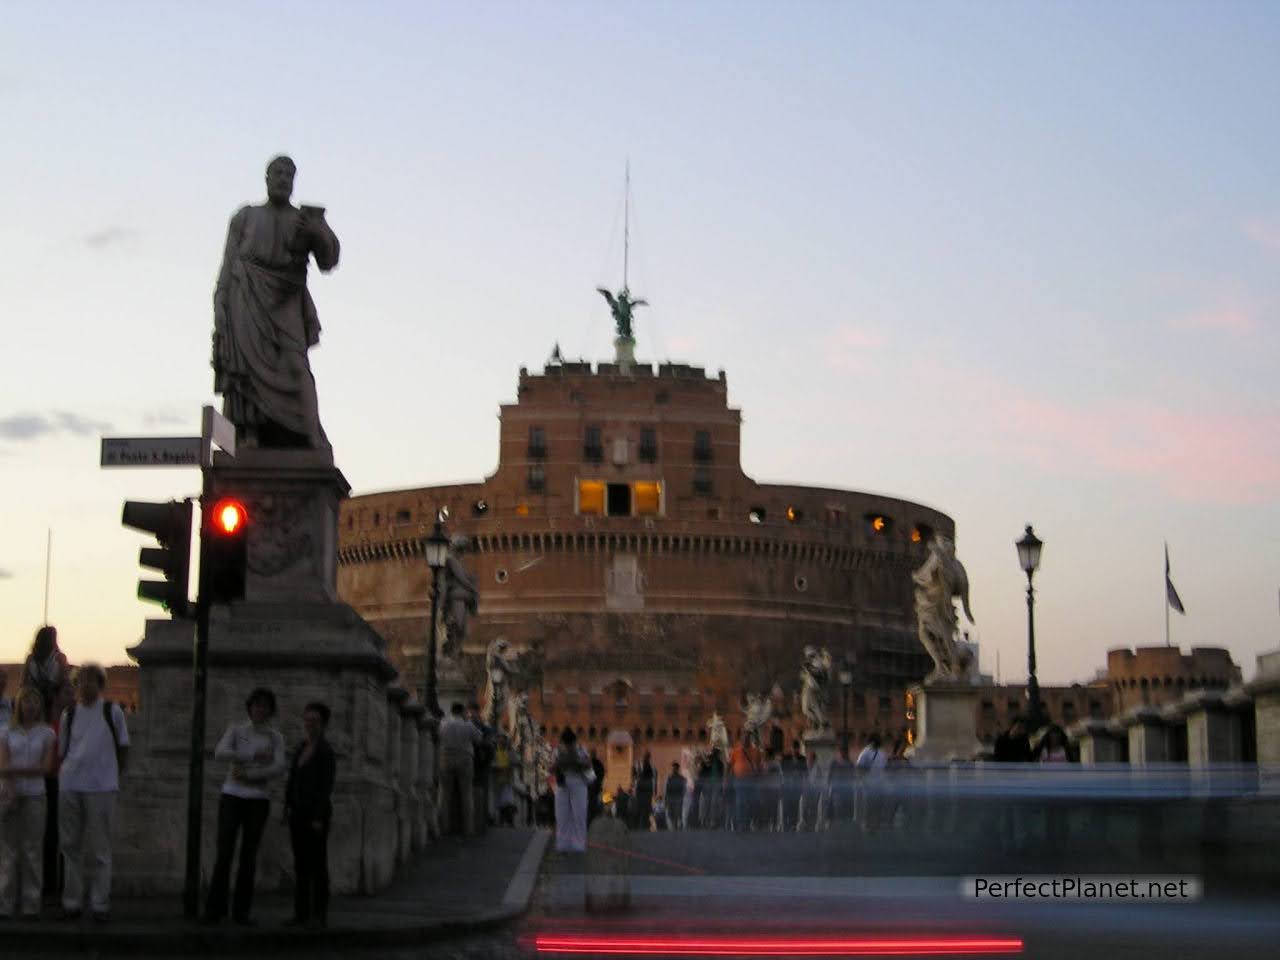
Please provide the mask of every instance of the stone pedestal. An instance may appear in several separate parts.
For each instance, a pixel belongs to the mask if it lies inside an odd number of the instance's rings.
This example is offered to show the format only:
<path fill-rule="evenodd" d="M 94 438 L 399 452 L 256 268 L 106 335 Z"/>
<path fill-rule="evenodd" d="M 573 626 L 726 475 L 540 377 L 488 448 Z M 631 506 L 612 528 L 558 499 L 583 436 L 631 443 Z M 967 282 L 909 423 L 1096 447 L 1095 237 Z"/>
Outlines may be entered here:
<path fill-rule="evenodd" d="M 1069 732 L 1079 747 L 1081 765 L 1091 765 L 1127 762 L 1127 744 L 1125 740 L 1117 736 L 1107 721 L 1090 719 L 1074 725 Z"/>
<path fill-rule="evenodd" d="M 345 477 L 333 465 L 328 452 L 301 450 L 260 450 L 243 448 L 234 459 L 218 452 L 214 457 L 213 482 L 215 496 L 235 496 L 244 503 L 249 515 L 245 602 L 337 602 L 337 530 L 339 503 L 350 494 Z"/>
<path fill-rule="evenodd" d="M 1240 763 L 1242 742 L 1239 716 L 1229 709 L 1220 694 L 1207 692 L 1192 695 L 1187 701 L 1185 716 L 1187 727 L 1188 763 L 1191 768 L 1203 768 L 1218 764 Z"/>
<path fill-rule="evenodd" d="M 976 711 L 979 693 L 977 689 L 969 684 L 955 683 L 938 683 L 914 686 L 909 689 L 914 698 L 916 715 L 915 739 L 911 755 L 913 759 L 925 762 L 944 762 L 956 759 L 969 760 L 978 755 L 982 748 L 977 735 Z"/>
<path fill-rule="evenodd" d="M 835 734 L 830 727 L 819 731 L 812 730 L 803 732 L 802 739 L 806 757 L 811 758 L 816 757 L 819 769 L 824 776 L 835 756 L 837 747 Z"/>
<path fill-rule="evenodd" d="M 1159 712 L 1149 707 L 1138 707 L 1128 712 L 1123 719 L 1128 731 L 1129 755 L 1130 761 L 1135 767 L 1168 762 L 1171 757 L 1169 739 L 1165 723 Z"/>
<path fill-rule="evenodd" d="M 1257 669 L 1254 680 L 1247 685 L 1246 689 L 1254 698 L 1257 761 L 1260 766 L 1280 767 L 1280 650 L 1257 656 Z"/>
<path fill-rule="evenodd" d="M 615 346 L 615 360 L 620 370 L 624 374 L 629 373 L 635 362 L 635 338 L 617 337 L 614 342 Z"/>
<path fill-rule="evenodd" d="M 327 734 L 337 758 L 333 821 L 329 844 L 330 870 L 334 893 L 373 892 L 390 882 L 400 844 L 397 811 L 400 694 L 387 695 L 395 671 L 384 655 L 382 638 L 336 595 L 337 509 L 349 487 L 324 452 L 246 450 L 234 460 L 217 455 L 213 479 L 215 495 L 239 497 L 248 512 L 246 597 L 210 610 L 201 869 L 206 883 L 213 868 L 219 793 L 228 765 L 211 756 L 226 726 L 246 719 L 245 698 L 254 687 L 271 688 L 278 701 L 277 724 L 292 751 L 302 738 L 301 713 L 306 702 L 321 701 L 333 711 Z M 117 808 L 116 877 L 120 893 L 174 893 L 181 889 L 185 864 L 186 798 L 191 737 L 193 624 L 189 621 L 149 620 L 142 642 L 128 652 L 139 665 L 141 712 L 131 719 L 138 736 Z M 272 811 L 258 860 L 258 888 L 264 890 L 288 889 L 292 880 L 292 859 L 287 829 L 281 823 L 284 777 L 271 784 Z"/>

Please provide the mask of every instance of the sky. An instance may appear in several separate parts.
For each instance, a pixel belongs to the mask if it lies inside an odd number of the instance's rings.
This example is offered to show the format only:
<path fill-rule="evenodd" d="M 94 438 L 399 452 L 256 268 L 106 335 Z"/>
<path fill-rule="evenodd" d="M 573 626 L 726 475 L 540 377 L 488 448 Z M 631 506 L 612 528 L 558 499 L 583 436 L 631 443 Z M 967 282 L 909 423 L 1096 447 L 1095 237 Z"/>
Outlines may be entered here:
<path fill-rule="evenodd" d="M 263 167 L 279 151 L 298 161 L 295 201 L 322 205 L 343 246 L 340 267 L 309 282 L 325 329 L 312 357 L 323 423 L 355 493 L 481 478 L 496 466 L 499 403 L 513 401 L 519 366 L 540 369 L 557 341 L 569 357 L 610 358 L 611 317 L 594 287 L 621 279 L 623 167 L 632 166 L 631 289 L 653 305 L 637 315 L 639 359 L 680 360 L 727 372 L 731 404 L 743 410 L 742 465 L 755 479 L 875 491 L 924 502 L 952 515 L 970 580 L 983 669 L 1015 682 L 1026 677 L 1026 583 L 1013 544 L 1029 522 L 1046 544 L 1035 587 L 1039 679 L 1050 684 L 1092 678 L 1109 648 L 1165 642 L 1164 542 L 1187 615 L 1172 617 L 1175 644 L 1227 646 L 1249 677 L 1257 654 L 1280 644 L 1280 189 L 1280 6 L 1255 2 L 723 3 L 0 3 L 0 330 L 0 662 L 21 659 L 43 617 L 47 538 L 52 530 L 48 613 L 70 658 L 122 662 L 155 609 L 134 599 L 141 534 L 120 527 L 121 502 L 197 493 L 194 470 L 100 470 L 99 437 L 198 433 L 200 406 L 214 401 L 208 363 L 212 291 L 230 214 L 263 196 Z"/>

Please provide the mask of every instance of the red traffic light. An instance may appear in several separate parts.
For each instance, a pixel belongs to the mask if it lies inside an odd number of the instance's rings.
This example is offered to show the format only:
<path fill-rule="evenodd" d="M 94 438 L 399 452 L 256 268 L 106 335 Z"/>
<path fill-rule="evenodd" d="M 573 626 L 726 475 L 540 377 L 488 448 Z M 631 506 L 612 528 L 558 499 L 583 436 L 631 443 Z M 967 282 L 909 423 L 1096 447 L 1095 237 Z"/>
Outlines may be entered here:
<path fill-rule="evenodd" d="M 212 525 L 214 532 L 228 537 L 236 536 L 242 533 L 248 521 L 247 511 L 242 502 L 233 498 L 224 498 L 216 503 L 212 512 Z"/>

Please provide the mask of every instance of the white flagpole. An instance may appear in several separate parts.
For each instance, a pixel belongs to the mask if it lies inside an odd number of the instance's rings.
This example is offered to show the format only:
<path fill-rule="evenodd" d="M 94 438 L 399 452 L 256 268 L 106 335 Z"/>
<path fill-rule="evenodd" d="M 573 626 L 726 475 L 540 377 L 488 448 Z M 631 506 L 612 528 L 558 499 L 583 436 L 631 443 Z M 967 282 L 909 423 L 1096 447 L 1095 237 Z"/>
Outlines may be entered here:
<path fill-rule="evenodd" d="M 1170 574 L 1167 541 L 1165 543 L 1165 569 L 1164 606 L 1166 625 L 1166 646 L 1171 647 L 1170 621 L 1169 578 Z"/>
<path fill-rule="evenodd" d="M 48 626 L 49 596 L 50 570 L 51 560 L 51 549 L 52 531 L 49 527 L 47 533 L 46 558 L 46 567 L 44 591 L 43 625 Z"/>

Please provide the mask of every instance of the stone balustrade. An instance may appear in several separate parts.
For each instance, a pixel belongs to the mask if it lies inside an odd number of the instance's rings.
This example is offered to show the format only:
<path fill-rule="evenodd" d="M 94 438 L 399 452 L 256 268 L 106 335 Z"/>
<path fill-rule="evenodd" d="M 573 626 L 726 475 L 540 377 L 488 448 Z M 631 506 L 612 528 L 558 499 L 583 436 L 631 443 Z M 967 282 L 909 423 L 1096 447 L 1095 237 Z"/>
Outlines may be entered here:
<path fill-rule="evenodd" d="M 1255 680 L 1223 691 L 1193 691 L 1177 702 L 1160 707 L 1138 706 L 1108 720 L 1088 719 L 1075 724 L 1068 732 L 1079 748 L 1081 762 L 1086 765 L 1125 762 L 1137 767 L 1183 762 L 1193 769 L 1209 770 L 1218 765 L 1257 764 L 1267 780 L 1280 766 L 1280 650 L 1258 656 Z"/>

